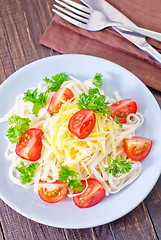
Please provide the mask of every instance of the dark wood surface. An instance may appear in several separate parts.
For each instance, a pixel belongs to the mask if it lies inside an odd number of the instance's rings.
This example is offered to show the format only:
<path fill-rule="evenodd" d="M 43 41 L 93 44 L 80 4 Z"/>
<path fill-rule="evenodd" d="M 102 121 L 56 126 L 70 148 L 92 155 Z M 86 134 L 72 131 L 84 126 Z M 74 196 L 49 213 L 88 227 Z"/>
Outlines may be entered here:
<path fill-rule="evenodd" d="M 97 227 L 85 229 L 71 230 L 73 229 L 60 229 L 37 223 L 22 216 L 13 210 L 0 199 L 0 239 L 13 240 L 11 239 L 19 240 L 26 239 L 30 240 L 35 239 L 44 239 L 65 240 L 69 239 L 76 240 L 82 239 L 84 240 L 89 239 L 99 240 L 103 239 L 111 240 L 130 239 L 139 240 L 143 239 L 148 240 L 157 239 L 161 239 L 161 176 L 156 185 L 146 199 L 136 208 L 128 214 L 114 222 Z M 39 45 L 39 40 L 45 29 L 48 25 L 52 17 L 52 13 L 51 11 L 53 0 L 0 0 L 0 83 L 1 83 L 14 72 L 25 65 L 35 60 L 49 56 L 59 54 L 51 50 Z M 150 89 L 160 106 L 161 106 L 161 93 Z"/>

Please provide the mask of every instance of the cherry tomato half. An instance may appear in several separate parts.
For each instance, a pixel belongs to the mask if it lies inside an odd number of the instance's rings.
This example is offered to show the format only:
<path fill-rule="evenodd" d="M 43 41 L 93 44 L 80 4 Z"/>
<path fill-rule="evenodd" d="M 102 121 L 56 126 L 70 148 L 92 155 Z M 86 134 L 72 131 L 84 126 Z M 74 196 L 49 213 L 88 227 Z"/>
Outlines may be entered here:
<path fill-rule="evenodd" d="M 73 200 L 76 206 L 78 206 L 80 208 L 88 208 L 93 206 L 99 203 L 104 198 L 105 194 L 105 190 L 99 181 L 93 178 L 89 178 L 91 179 L 87 179 L 88 186 L 84 193 L 83 193 L 80 195 L 73 197 Z M 85 188 L 86 186 L 86 180 L 82 181 L 82 187 Z M 74 191 L 75 194 L 80 192 L 78 191 Z"/>
<path fill-rule="evenodd" d="M 68 126 L 69 131 L 71 132 L 79 138 L 82 139 L 86 138 L 92 131 L 95 125 L 96 119 L 96 117 L 92 110 L 84 109 L 77 112 L 70 118 Z"/>
<path fill-rule="evenodd" d="M 137 110 L 137 105 L 135 101 L 131 99 L 123 99 L 125 100 L 121 100 L 109 106 L 111 113 L 111 117 L 114 118 L 116 116 L 121 122 L 122 123 L 127 123 L 126 118 L 130 113 L 134 113 L 135 114 Z"/>
<path fill-rule="evenodd" d="M 55 93 L 51 99 L 50 104 L 49 102 L 49 106 L 47 110 L 49 113 L 53 115 L 54 113 L 58 113 L 60 108 L 63 103 L 63 101 L 67 101 L 69 99 L 74 98 L 74 95 L 72 91 L 68 88 L 62 87 L 64 88 L 61 88 L 57 91 Z"/>
<path fill-rule="evenodd" d="M 55 203 L 60 201 L 66 196 L 67 192 L 67 183 L 64 183 L 57 180 L 53 183 L 48 183 L 44 181 L 41 181 L 39 182 L 38 193 L 41 199 L 46 202 L 51 203 Z"/>
<path fill-rule="evenodd" d="M 22 158 L 31 161 L 36 161 L 41 157 L 42 141 L 43 131 L 39 129 L 35 128 L 32 128 L 28 130 L 24 132 L 24 133 L 21 137 L 19 141 L 19 143 L 17 143 L 16 148 L 15 150 L 17 155 Z"/>
<path fill-rule="evenodd" d="M 148 139 L 141 137 L 133 137 L 130 139 L 125 139 L 124 142 L 124 148 L 126 153 L 128 157 L 135 161 L 140 161 L 144 159 L 149 153 L 151 149 L 152 145 L 152 141 L 149 139 Z"/>

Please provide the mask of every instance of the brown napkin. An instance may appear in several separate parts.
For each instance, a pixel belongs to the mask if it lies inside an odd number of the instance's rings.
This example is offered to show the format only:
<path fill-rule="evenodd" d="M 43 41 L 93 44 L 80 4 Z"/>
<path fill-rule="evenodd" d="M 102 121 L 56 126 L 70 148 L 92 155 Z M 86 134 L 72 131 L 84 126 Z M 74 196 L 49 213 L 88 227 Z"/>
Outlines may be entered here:
<path fill-rule="evenodd" d="M 96 32 L 92 32 L 84 30 L 74 26 L 66 21 L 62 19 L 57 15 L 55 15 L 40 40 L 40 44 L 55 50 L 60 53 L 67 54 L 84 54 L 96 56 L 109 60 L 118 64 L 127 69 L 134 74 L 148 86 L 160 91 L 161 91 L 161 65 L 147 54 L 135 46 L 111 28 L 107 28 L 101 31 Z M 108 0 L 109 4 L 110 3 L 119 10 L 131 20 L 139 26 L 156 31 L 161 32 L 161 0 L 141 0 L 143 1 L 137 0 L 130 1 L 124 0 L 119 1 L 115 0 Z M 148 38 L 148 42 L 160 52 L 161 52 L 161 42 L 156 41 Z"/>

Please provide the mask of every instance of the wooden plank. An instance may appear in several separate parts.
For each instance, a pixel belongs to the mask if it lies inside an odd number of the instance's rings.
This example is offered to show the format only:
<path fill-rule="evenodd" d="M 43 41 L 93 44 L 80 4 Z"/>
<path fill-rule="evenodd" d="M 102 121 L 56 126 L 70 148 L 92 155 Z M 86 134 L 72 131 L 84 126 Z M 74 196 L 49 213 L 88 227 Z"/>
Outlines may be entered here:
<path fill-rule="evenodd" d="M 102 239 L 102 240 L 106 238 L 110 240 L 111 239 L 119 240 L 122 239 L 127 239 L 134 240 L 138 239 L 140 240 L 144 239 L 151 240 L 157 239 L 157 237 L 146 208 L 143 203 L 138 206 L 138 207 L 128 214 L 121 218 L 113 222 L 108 225 L 107 224 L 99 227 L 94 228 L 95 238 L 96 239 Z"/>
<path fill-rule="evenodd" d="M 2 13 L 2 25 L 4 30 L 6 34 L 6 41 L 8 45 L 8 49 L 9 55 L 12 61 L 14 66 L 14 70 L 18 70 L 21 67 L 25 65 L 28 59 L 28 55 L 30 58 L 30 54 L 32 57 L 33 50 L 31 46 L 26 49 L 25 46 L 25 42 L 28 38 L 26 29 L 24 25 L 24 21 L 21 16 L 21 11 L 20 13 L 19 5 L 15 4 L 9 5 L 8 1 L 5 1 L 5 2 Z M 26 53 L 27 50 L 27 55 Z"/>
<path fill-rule="evenodd" d="M 115 237 L 113 231 L 111 227 L 111 224 L 107 224 L 93 228 L 93 232 L 94 238 L 96 240 L 102 240 L 106 239 L 111 240 L 115 239 Z"/>
<path fill-rule="evenodd" d="M 26 26 L 28 29 L 29 34 L 30 32 L 30 37 L 39 58 L 46 57 L 50 55 L 53 55 L 53 50 L 51 50 L 47 48 L 45 48 L 39 44 L 39 40 L 51 20 L 52 16 L 51 8 L 49 6 L 49 2 L 53 2 L 51 1 L 46 1 L 40 0 L 32 1 L 28 2 L 28 0 L 24 0 L 23 2 L 22 0 L 22 7 L 23 11 L 26 21 Z"/>
<path fill-rule="evenodd" d="M 156 185 L 148 196 L 144 201 L 148 210 L 150 216 L 152 220 L 154 228 L 155 228 L 156 234 L 159 240 L 160 238 L 161 240 L 161 175 L 160 178 L 158 180 Z M 149 90 L 153 93 L 153 94 L 157 101 L 160 107 L 161 107 L 161 93 L 152 89 Z"/>
<path fill-rule="evenodd" d="M 158 181 L 152 192 L 151 192 L 145 200 L 146 205 L 150 215 L 151 219 L 152 219 L 154 228 L 155 228 L 156 234 L 158 237 L 158 239 L 161 239 L 161 176 L 158 180 Z"/>
<path fill-rule="evenodd" d="M 7 69 L 8 73 L 5 75 L 9 76 L 12 73 L 28 63 L 41 58 L 53 55 L 53 51 L 50 50 L 39 45 L 39 37 L 43 34 L 44 28 L 43 21 L 38 10 L 39 10 L 39 5 L 33 5 L 35 4 L 34 0 L 29 3 L 29 1 L 19 1 L 13 2 L 6 0 L 3 5 L 0 21 L 1 25 L 0 35 L 2 36 L 2 40 L 0 44 L 0 54 L 2 63 L 0 65 L 1 69 L 3 69 L 2 73 Z M 4 66 L 8 65 L 8 69 L 7 67 L 4 71 Z M 0 82 L 5 80 L 4 76 Z M 44 17 L 46 13 L 45 11 Z"/>
<path fill-rule="evenodd" d="M 95 240 L 94 236 L 93 238 L 93 233 L 91 229 L 92 228 L 88 228 L 84 229 L 65 229 L 65 235 L 67 240 L 71 240 L 69 239 L 76 240 L 83 240 L 87 239 L 90 240 Z"/>
<path fill-rule="evenodd" d="M 37 238 L 35 239 L 40 239 L 40 240 L 44 239 L 51 240 L 56 240 L 60 239 L 62 240 L 66 240 L 66 237 L 63 229 L 59 228 L 55 228 L 50 226 L 48 226 L 34 222 L 35 221 L 29 221 L 32 227 L 34 233 Z"/>
<path fill-rule="evenodd" d="M 3 230 L 1 222 L 0 223 L 0 239 L 3 240 L 5 239 Z"/>
<path fill-rule="evenodd" d="M 15 70 L 12 59 L 11 58 L 9 51 L 8 41 L 7 36 L 6 29 L 2 27 L 0 29 L 0 35 L 1 39 L 0 44 L 0 75 L 0 83 L 1 83 L 5 80 L 7 76 L 11 75 Z M 0 26 L 3 26 L 2 17 L 0 17 Z"/>
<path fill-rule="evenodd" d="M 148 212 L 144 204 L 145 203 L 142 203 L 136 208 L 128 214 L 125 216 L 110 224 L 114 237 L 114 239 L 126 239 L 135 240 L 137 239 L 142 240 L 146 239 L 147 240 L 152 240 L 157 239 L 157 237 L 155 233 L 155 231 L 151 222 L 151 220 L 148 214 Z"/>

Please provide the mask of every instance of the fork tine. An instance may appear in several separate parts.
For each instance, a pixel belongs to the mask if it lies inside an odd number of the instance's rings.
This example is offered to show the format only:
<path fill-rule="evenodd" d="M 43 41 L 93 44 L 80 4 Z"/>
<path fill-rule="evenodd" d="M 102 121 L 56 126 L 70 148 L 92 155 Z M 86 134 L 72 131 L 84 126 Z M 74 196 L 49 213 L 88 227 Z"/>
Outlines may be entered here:
<path fill-rule="evenodd" d="M 60 12 L 55 9 L 52 9 L 53 13 L 54 12 L 61 17 L 72 24 L 76 26 L 87 30 L 87 25 L 76 20 Z"/>
<path fill-rule="evenodd" d="M 56 0 L 54 1 L 61 5 L 73 12 L 77 14 L 86 18 L 89 18 L 89 13 L 86 13 L 76 9 L 77 8 L 74 8 L 63 2 L 58 0 Z M 82 6 L 81 4 L 80 6 Z"/>
<path fill-rule="evenodd" d="M 76 19 L 84 23 L 87 23 L 88 21 L 88 19 L 84 18 L 73 13 L 68 11 L 68 10 L 65 9 L 61 7 L 54 4 L 53 6 L 62 12 L 70 16 L 75 19 Z"/>
<path fill-rule="evenodd" d="M 70 0 L 63 0 L 63 1 L 76 8 L 87 13 L 90 13 L 90 9 L 87 7 L 81 4 L 79 4 Z"/>

